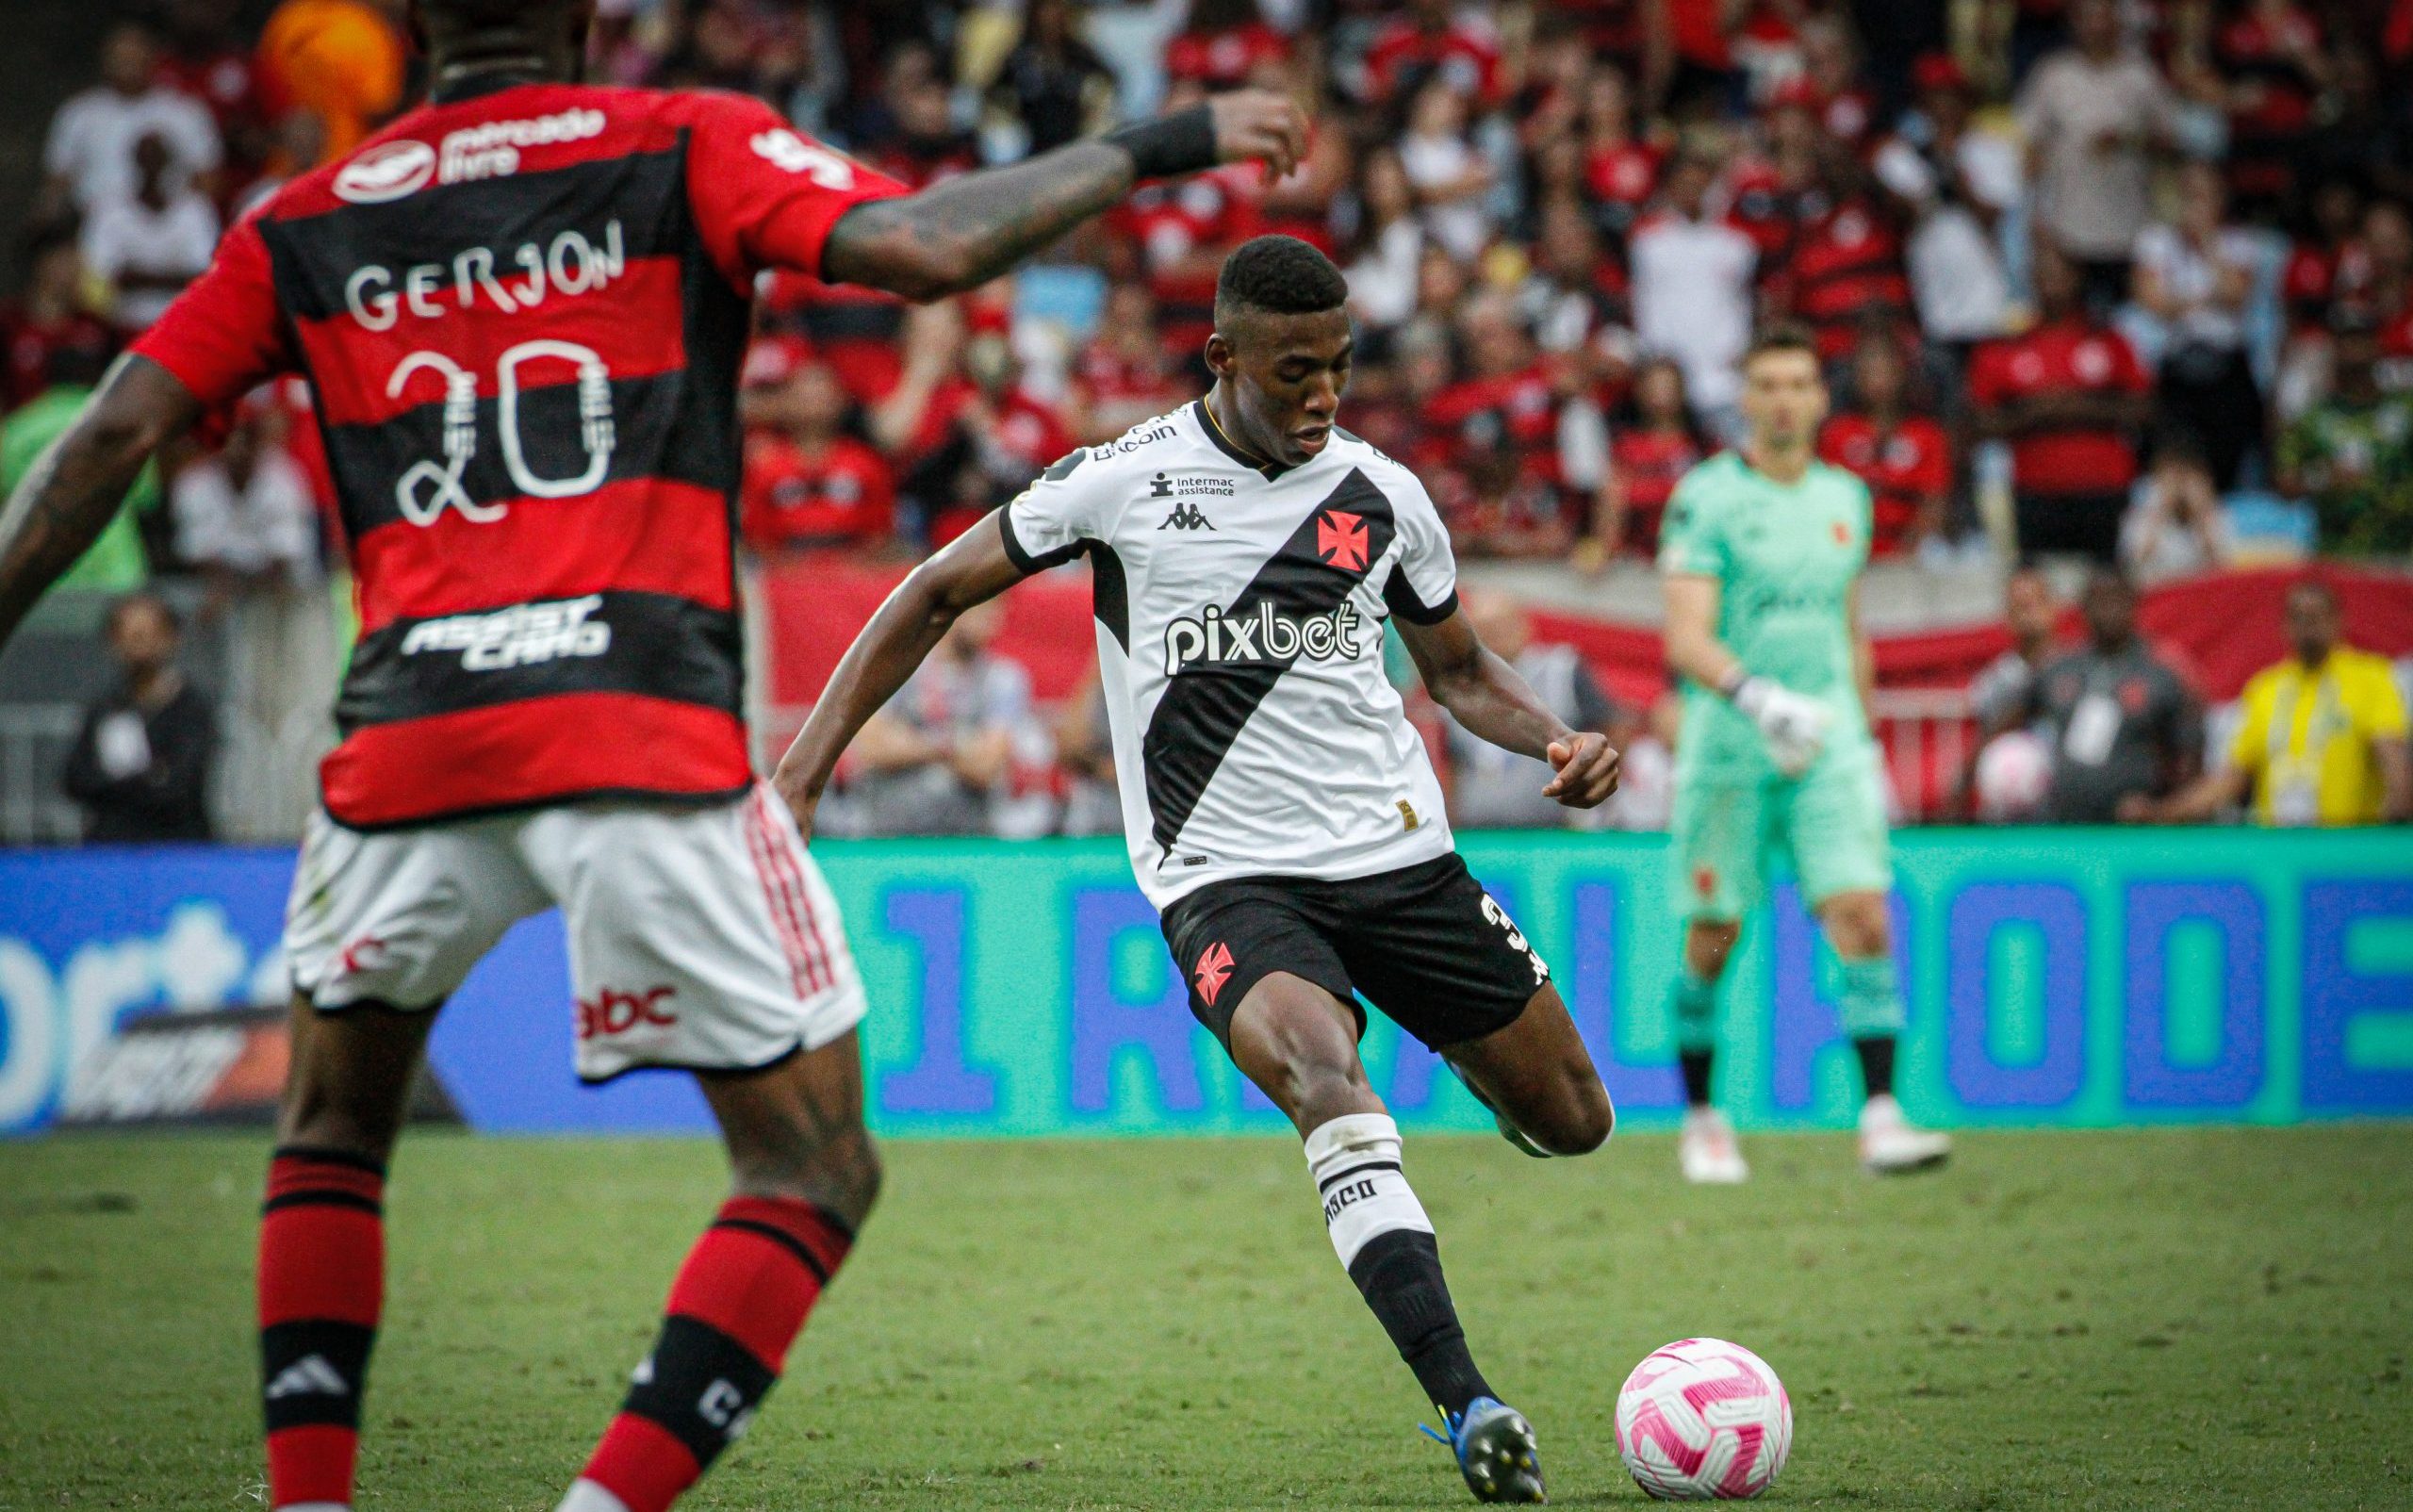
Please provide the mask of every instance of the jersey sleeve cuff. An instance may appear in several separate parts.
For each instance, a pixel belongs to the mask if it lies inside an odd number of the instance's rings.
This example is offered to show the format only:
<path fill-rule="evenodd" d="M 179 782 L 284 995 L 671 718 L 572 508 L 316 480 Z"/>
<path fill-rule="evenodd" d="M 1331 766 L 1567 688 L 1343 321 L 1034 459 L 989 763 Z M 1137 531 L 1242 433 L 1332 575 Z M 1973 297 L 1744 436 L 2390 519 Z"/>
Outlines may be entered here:
<path fill-rule="evenodd" d="M 1018 537 L 1010 507 L 998 513 L 1000 534 L 1008 557 L 1018 571 L 1026 577 L 1066 563 L 1080 555 L 1087 543 L 1077 540 L 1059 549 L 1033 554 Z"/>
<path fill-rule="evenodd" d="M 1435 625 L 1446 620 L 1459 609 L 1459 597 L 1454 585 L 1438 604 L 1429 605 L 1422 603 L 1402 575 L 1394 574 L 1386 586 L 1384 595 L 1387 605 L 1395 616 L 1421 626 Z"/>

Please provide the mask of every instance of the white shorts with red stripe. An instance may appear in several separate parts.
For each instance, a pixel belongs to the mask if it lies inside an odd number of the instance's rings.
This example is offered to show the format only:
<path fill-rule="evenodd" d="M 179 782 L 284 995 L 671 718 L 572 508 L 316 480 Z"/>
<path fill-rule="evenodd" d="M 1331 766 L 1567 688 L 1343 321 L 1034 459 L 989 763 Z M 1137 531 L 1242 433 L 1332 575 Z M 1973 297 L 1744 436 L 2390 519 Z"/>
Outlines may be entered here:
<path fill-rule="evenodd" d="M 835 1040 L 862 1020 L 866 1001 L 833 899 L 784 804 L 760 783 L 743 799 L 700 809 L 627 801 L 570 806 L 366 834 L 314 814 L 288 902 L 286 946 L 295 989 L 323 1011 L 369 1000 L 417 1011 L 440 1005 L 513 923 L 558 903 L 565 913 L 575 997 L 578 1076 L 598 1081 L 648 1065 L 724 1071 L 761 1067 Z"/>

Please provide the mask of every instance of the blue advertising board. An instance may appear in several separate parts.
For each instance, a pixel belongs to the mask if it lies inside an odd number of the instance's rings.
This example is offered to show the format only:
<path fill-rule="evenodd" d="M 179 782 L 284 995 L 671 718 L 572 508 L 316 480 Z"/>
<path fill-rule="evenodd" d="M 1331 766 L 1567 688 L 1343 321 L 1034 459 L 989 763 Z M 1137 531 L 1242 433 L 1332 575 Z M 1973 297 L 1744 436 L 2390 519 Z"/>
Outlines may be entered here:
<path fill-rule="evenodd" d="M 1915 830 L 1897 837 L 1896 950 L 1912 1013 L 1898 1079 L 1912 1116 L 1947 1127 L 2251 1121 L 2413 1114 L 2413 839 L 2402 831 Z M 883 841 L 816 847 L 842 907 L 874 1006 L 862 1034 L 875 1124 L 889 1134 L 1010 1135 L 1206 1133 L 1281 1126 L 1190 1017 L 1155 921 L 1114 842 Z M 136 1015 L 284 998 L 277 930 L 293 859 L 288 851 L 166 848 L 0 854 L 0 1133 L 44 1128 L 80 1064 Z M 1680 1103 L 1664 996 L 1678 945 L 1659 836 L 1465 835 L 1468 861 L 1549 961 L 1629 1127 L 1670 1122 Z M 570 1076 L 574 1016 L 557 914 L 514 929 L 445 1010 L 430 1046 L 439 1077 L 472 1126 L 486 1130 L 664 1130 L 705 1127 L 702 1103 L 684 1076 L 648 1073 L 586 1090 Z M 1853 1072 L 1833 1011 L 1833 963 L 1788 889 L 1749 926 L 1728 994 L 1724 1101 L 1746 1127 L 1840 1126 L 1853 1108 Z M 1488 1120 L 1430 1055 L 1376 1018 L 1365 1052 L 1376 1086 L 1411 1127 L 1482 1129 Z"/>

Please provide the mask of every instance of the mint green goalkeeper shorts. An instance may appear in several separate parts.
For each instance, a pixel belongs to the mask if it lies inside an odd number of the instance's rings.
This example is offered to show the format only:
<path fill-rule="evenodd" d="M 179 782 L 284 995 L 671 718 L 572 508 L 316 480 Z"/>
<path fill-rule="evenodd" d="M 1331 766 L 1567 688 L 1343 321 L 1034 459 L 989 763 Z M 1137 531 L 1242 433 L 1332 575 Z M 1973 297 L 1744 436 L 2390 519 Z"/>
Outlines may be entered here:
<path fill-rule="evenodd" d="M 1765 895 L 1768 874 L 1778 857 L 1789 859 L 1805 901 L 1814 910 L 1840 893 L 1891 890 L 1894 875 L 1878 753 L 1873 749 L 1830 755 L 1799 780 L 1687 773 L 1679 777 L 1671 821 L 1670 895 L 1680 918 L 1735 921 L 1756 909 Z"/>

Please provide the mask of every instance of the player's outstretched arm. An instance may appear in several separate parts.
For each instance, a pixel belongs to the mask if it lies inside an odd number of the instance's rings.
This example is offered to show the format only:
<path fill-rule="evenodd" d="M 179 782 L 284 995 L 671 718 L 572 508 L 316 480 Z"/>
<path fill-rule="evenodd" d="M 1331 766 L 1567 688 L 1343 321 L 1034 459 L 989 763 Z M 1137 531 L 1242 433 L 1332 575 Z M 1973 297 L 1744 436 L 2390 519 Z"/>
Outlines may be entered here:
<path fill-rule="evenodd" d="M 1822 706 L 1769 678 L 1753 675 L 1716 634 L 1722 589 L 1717 580 L 1703 574 L 1670 572 L 1665 579 L 1666 660 L 1672 668 L 1728 699 L 1756 723 L 1781 773 L 1798 777 L 1815 759 L 1824 745 L 1828 717 Z"/>
<path fill-rule="evenodd" d="M 164 368 L 141 356 L 126 356 L 114 366 L 81 416 L 34 464 L 0 511 L 0 645 L 5 642 L 40 598 L 98 537 L 156 447 L 190 425 L 201 410 L 190 392 Z"/>
<path fill-rule="evenodd" d="M 1543 793 L 1568 807 L 1589 809 L 1616 792 L 1622 758 L 1600 732 L 1572 731 L 1538 698 L 1516 669 L 1484 645 L 1463 614 L 1454 612 L 1433 625 L 1420 625 L 1403 616 L 1394 620 L 1431 696 L 1475 736 L 1503 748 L 1548 762 L 1557 772 Z"/>
<path fill-rule="evenodd" d="M 1270 181 L 1288 173 L 1305 151 L 1305 120 L 1288 96 L 1266 90 L 1239 90 L 1174 115 L 1129 126 L 1096 140 L 1073 143 L 1019 163 L 952 178 L 911 196 L 869 202 L 847 212 L 832 229 L 823 255 L 823 276 L 830 281 L 882 288 L 914 300 L 937 299 L 982 285 L 1120 201 L 1140 179 L 1189 173 L 1224 163 L 1262 159 Z"/>
<path fill-rule="evenodd" d="M 809 840 L 815 809 L 841 756 L 862 726 L 895 696 L 962 613 L 1021 581 L 1024 575 L 1006 551 L 1000 510 L 920 565 L 891 594 L 852 643 L 772 778 L 774 785 L 790 807 Z"/>

